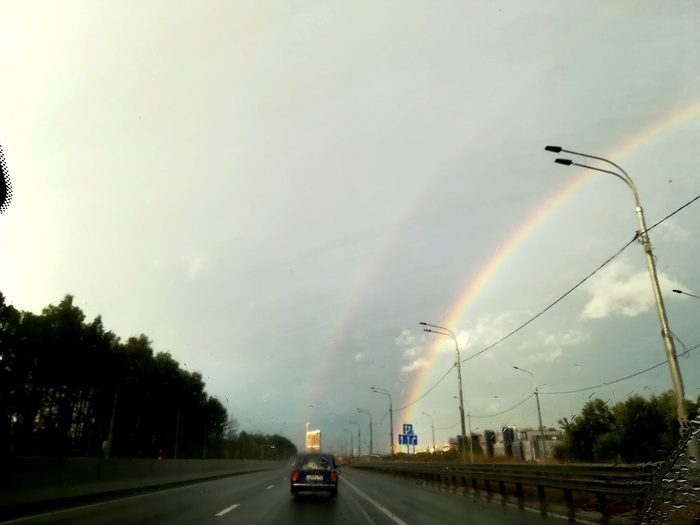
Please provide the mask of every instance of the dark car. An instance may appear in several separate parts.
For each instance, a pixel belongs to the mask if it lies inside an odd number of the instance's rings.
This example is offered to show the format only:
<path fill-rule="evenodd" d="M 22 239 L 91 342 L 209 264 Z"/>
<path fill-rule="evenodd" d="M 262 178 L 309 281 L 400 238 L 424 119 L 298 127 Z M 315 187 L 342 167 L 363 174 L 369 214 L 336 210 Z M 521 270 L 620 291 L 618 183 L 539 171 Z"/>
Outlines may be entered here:
<path fill-rule="evenodd" d="M 334 456 L 331 454 L 317 452 L 299 454 L 296 458 L 291 475 L 291 491 L 296 497 L 302 492 L 329 492 L 331 497 L 337 497 L 339 477 L 340 472 L 337 468 Z"/>

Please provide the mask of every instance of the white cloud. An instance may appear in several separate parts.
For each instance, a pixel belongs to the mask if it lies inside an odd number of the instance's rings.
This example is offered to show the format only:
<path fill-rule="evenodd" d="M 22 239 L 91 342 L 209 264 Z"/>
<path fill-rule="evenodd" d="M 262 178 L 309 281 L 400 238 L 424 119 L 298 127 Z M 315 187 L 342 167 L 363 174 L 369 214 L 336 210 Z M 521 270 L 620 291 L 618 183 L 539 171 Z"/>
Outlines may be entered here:
<path fill-rule="evenodd" d="M 417 335 L 408 329 L 404 329 L 395 339 L 395 344 L 403 349 L 403 357 L 406 361 L 399 370 L 403 373 L 409 373 L 430 365 L 434 357 L 433 353 L 444 353 L 454 356 L 455 350 L 455 343 L 451 337 L 434 333 L 427 336 Z M 525 313 L 505 312 L 493 318 L 489 317 L 481 318 L 474 328 L 466 330 L 454 330 L 462 359 L 471 353 L 470 348 L 475 345 L 478 349 L 496 341 L 515 327 Z M 488 358 L 491 354 L 486 354 Z"/>
<path fill-rule="evenodd" d="M 401 366 L 400 371 L 404 375 L 429 365 L 426 355 L 430 348 L 427 344 L 423 344 L 423 338 L 416 336 L 410 329 L 404 329 L 395 339 L 395 344 L 400 347 L 403 347 L 403 358 L 410 362 Z"/>
<path fill-rule="evenodd" d="M 501 404 L 499 403 L 493 402 L 488 404 L 487 409 L 488 412 L 495 413 L 499 412 L 501 409 Z"/>
<path fill-rule="evenodd" d="M 662 229 L 658 232 L 659 236 L 674 242 L 683 242 L 689 239 L 692 234 L 687 230 L 673 221 L 670 220 L 660 223 L 658 227 Z"/>
<path fill-rule="evenodd" d="M 428 361 L 424 357 L 420 357 L 416 359 L 409 364 L 401 367 L 401 372 L 405 373 L 409 373 L 414 371 L 418 369 L 426 367 L 428 365 Z"/>
<path fill-rule="evenodd" d="M 616 314 L 621 314 L 628 317 L 633 317 L 649 310 L 655 304 L 649 274 L 646 270 L 641 271 L 635 270 L 627 261 L 614 261 L 592 278 L 586 290 L 590 298 L 583 311 L 583 316 L 592 319 L 597 319 Z M 674 288 L 684 288 L 680 283 L 661 273 L 659 277 L 660 286 L 662 290 L 670 290 Z"/>
<path fill-rule="evenodd" d="M 493 318 L 489 317 L 480 318 L 477 322 L 476 326 L 469 330 L 460 333 L 458 337 L 460 341 L 460 350 L 463 348 L 462 343 L 462 339 L 467 341 L 464 347 L 471 346 L 481 347 L 490 345 L 500 339 L 517 326 L 527 313 L 523 312 L 505 311 Z"/>
<path fill-rule="evenodd" d="M 585 333 L 577 331 L 569 331 L 562 334 L 560 338 L 560 344 L 567 346 L 579 344 L 589 339 L 589 335 Z"/>
<path fill-rule="evenodd" d="M 557 347 L 552 350 L 548 351 L 544 351 L 531 354 L 527 357 L 528 361 L 535 363 L 542 362 L 548 363 L 552 362 L 563 355 L 562 347 Z"/>
<path fill-rule="evenodd" d="M 415 344 L 418 338 L 413 334 L 411 330 L 407 329 L 404 329 L 399 336 L 395 338 L 395 342 L 397 346 L 411 346 Z"/>
<path fill-rule="evenodd" d="M 404 350 L 403 355 L 405 357 L 410 359 L 416 357 L 424 350 L 424 346 L 416 346 L 414 347 L 408 348 Z"/>
<path fill-rule="evenodd" d="M 550 333 L 540 331 L 531 336 L 519 346 L 520 350 L 535 350 L 527 356 L 528 361 L 535 363 L 540 362 L 552 362 L 564 354 L 564 347 L 577 345 L 589 339 L 589 335 L 579 331 L 574 330 L 566 332 Z"/>
<path fill-rule="evenodd" d="M 209 267 L 209 258 L 207 254 L 199 254 L 186 258 L 186 272 L 188 280 L 193 280 L 197 278 L 203 271 Z"/>

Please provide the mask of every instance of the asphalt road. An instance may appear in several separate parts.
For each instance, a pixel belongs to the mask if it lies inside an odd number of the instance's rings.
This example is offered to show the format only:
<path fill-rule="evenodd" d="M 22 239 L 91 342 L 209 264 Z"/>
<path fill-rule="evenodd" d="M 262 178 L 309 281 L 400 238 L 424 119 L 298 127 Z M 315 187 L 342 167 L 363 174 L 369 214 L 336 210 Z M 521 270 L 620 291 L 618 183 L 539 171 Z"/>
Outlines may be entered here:
<path fill-rule="evenodd" d="M 312 495 L 294 499 L 289 490 L 289 472 L 285 469 L 257 472 L 136 495 L 128 496 L 6 521 L 1 524 L 19 523 L 26 525 L 52 524 L 91 525 L 158 524 L 267 524 L 364 524 L 391 525 L 450 524 L 499 525 L 541 523 L 546 520 L 552 523 L 553 518 L 469 495 L 453 494 L 386 475 L 344 468 L 341 473 L 338 498 L 334 500 L 325 495 Z"/>

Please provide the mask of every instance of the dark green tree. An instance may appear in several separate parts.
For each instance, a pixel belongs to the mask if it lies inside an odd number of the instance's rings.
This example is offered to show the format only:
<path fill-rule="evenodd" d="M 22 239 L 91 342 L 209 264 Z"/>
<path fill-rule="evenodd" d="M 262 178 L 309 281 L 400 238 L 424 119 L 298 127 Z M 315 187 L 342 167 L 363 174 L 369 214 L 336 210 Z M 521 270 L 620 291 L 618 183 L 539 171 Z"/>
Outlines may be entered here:
<path fill-rule="evenodd" d="M 584 406 L 580 416 L 576 417 L 574 421 L 562 420 L 565 424 L 565 445 L 572 458 L 582 461 L 591 462 L 596 460 L 595 453 L 597 443 L 600 437 L 613 429 L 615 423 L 613 414 L 607 402 L 600 399 L 594 399 L 588 401 Z"/>
<path fill-rule="evenodd" d="M 580 461 L 621 461 L 629 463 L 635 463 L 664 460 L 679 445 L 681 438 L 677 416 L 675 396 L 671 391 L 647 399 L 636 395 L 610 406 L 605 402 L 597 398 L 587 402 L 579 416 L 570 421 L 565 418 L 558 421 L 565 434 L 564 443 L 556 452 L 559 459 L 567 458 Z M 686 401 L 686 408 L 691 420 L 698 416 L 698 403 Z"/>
<path fill-rule="evenodd" d="M 144 335 L 129 338 L 124 344 L 111 332 L 106 330 L 100 316 L 87 323 L 84 314 L 69 294 L 58 305 L 48 305 L 39 315 L 15 310 L 0 293 L 0 456 L 100 456 L 108 454 L 112 457 L 157 457 L 160 451 L 173 458 L 177 446 L 181 445 L 180 457 L 224 457 L 224 430 L 229 417 L 221 403 L 207 395 L 201 374 L 188 372 L 167 352 L 155 353 L 150 340 Z"/>

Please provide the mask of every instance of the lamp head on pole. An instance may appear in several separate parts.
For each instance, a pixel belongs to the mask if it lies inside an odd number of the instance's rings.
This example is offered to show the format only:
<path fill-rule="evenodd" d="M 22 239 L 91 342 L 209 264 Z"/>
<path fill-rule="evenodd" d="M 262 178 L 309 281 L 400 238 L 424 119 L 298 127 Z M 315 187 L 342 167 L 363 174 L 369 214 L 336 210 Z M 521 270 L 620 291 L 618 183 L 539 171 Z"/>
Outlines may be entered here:
<path fill-rule="evenodd" d="M 573 164 L 573 161 L 569 159 L 567 159 L 557 158 L 556 160 L 555 158 L 555 163 L 563 165 L 569 166 Z"/>
<path fill-rule="evenodd" d="M 556 153 L 560 153 L 562 151 L 562 147 L 549 145 L 544 148 L 546 152 L 547 151 Z"/>

